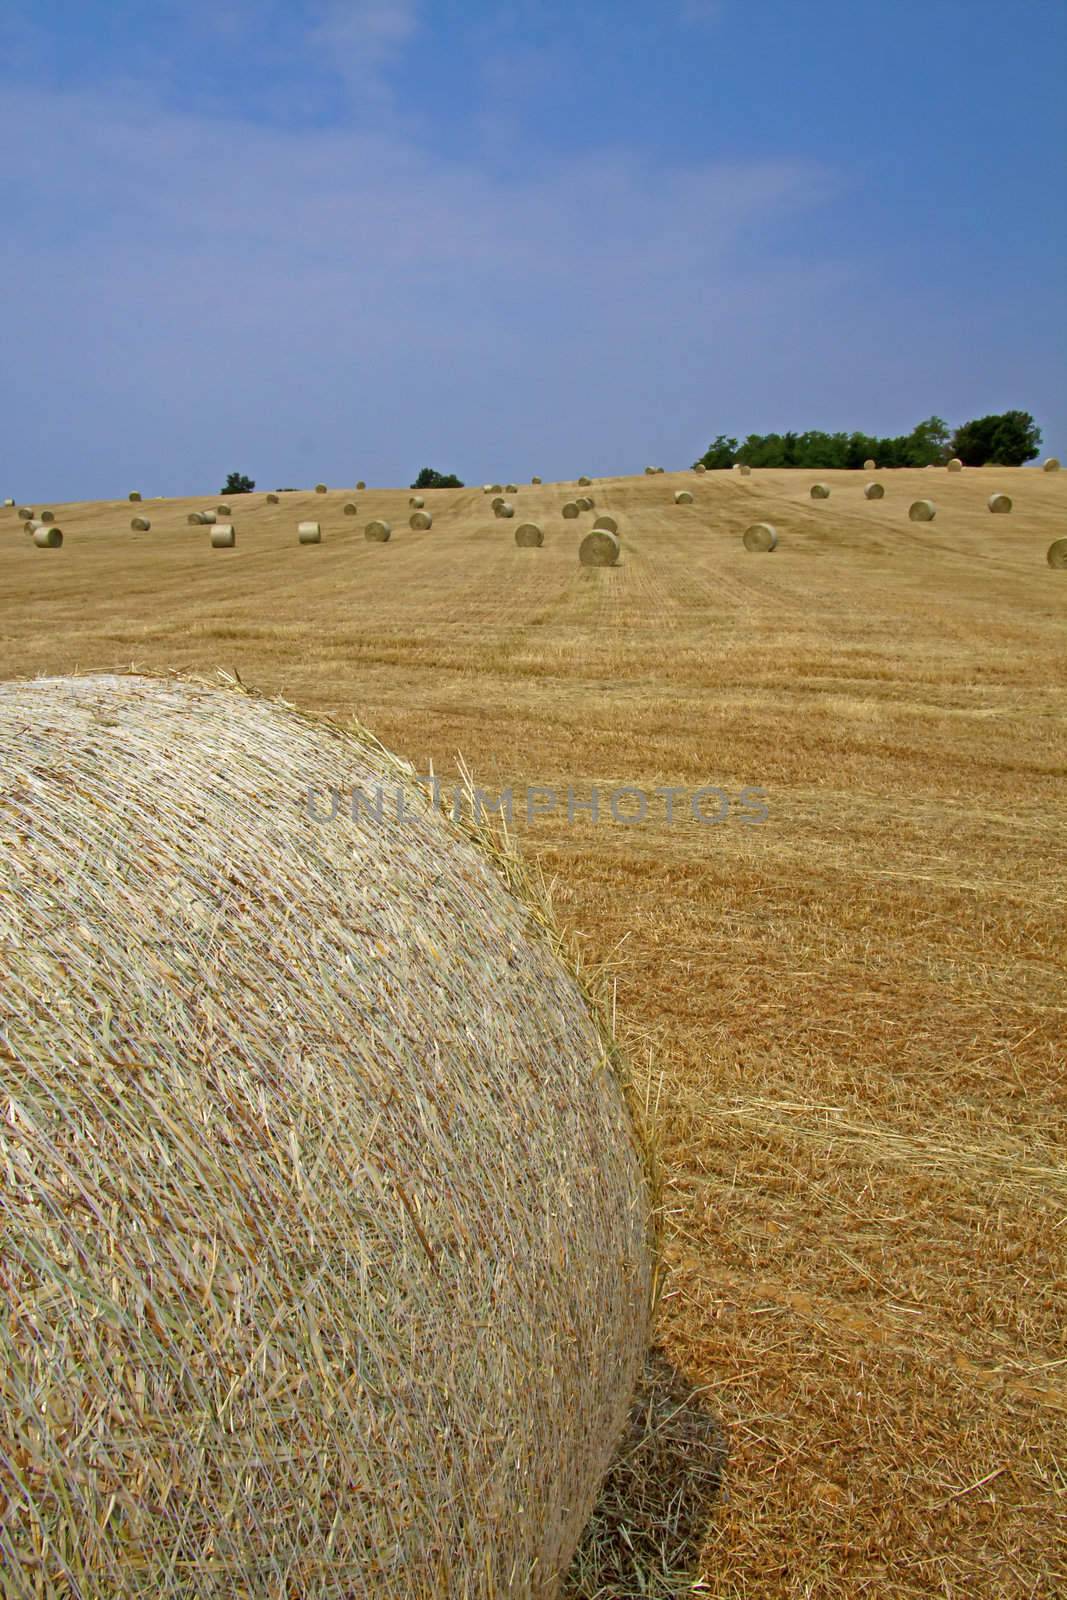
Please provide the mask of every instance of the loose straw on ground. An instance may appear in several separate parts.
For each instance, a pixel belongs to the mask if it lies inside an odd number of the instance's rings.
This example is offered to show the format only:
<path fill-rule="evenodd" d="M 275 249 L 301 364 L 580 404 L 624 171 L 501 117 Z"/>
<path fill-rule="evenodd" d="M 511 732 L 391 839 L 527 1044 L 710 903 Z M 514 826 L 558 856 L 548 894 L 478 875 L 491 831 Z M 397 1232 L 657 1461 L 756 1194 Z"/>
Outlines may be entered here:
<path fill-rule="evenodd" d="M 546 903 L 502 846 L 435 811 L 413 773 L 360 727 L 337 727 L 236 689 L 131 675 L 0 684 L 0 967 L 6 1049 L 0 1053 L 0 1207 L 6 1313 L 0 1320 L 0 1459 L 5 1465 L 4 1594 L 170 1600 L 342 1595 L 374 1600 L 555 1596 L 624 1425 L 647 1341 L 653 1277 L 649 1179 L 624 1061 L 570 964 Z"/>
<path fill-rule="evenodd" d="M 613 566 L 618 563 L 620 552 L 620 542 L 617 535 L 605 530 L 592 530 L 584 537 L 579 549 L 579 559 L 581 564 L 587 566 Z"/>
<path fill-rule="evenodd" d="M 742 536 L 742 541 L 745 549 L 754 552 L 768 552 L 776 549 L 778 542 L 778 535 L 774 526 L 765 522 L 759 522 L 747 527 Z"/>

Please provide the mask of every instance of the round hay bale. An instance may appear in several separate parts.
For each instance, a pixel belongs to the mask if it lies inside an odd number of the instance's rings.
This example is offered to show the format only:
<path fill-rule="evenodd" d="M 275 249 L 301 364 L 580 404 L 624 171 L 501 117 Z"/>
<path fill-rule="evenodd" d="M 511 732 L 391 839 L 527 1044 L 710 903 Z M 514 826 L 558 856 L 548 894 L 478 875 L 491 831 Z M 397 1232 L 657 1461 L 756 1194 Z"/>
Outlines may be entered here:
<path fill-rule="evenodd" d="M 1067 538 L 1062 538 L 1053 542 L 1049 547 L 1047 553 L 1047 561 L 1049 566 L 1055 569 L 1067 570 Z"/>
<path fill-rule="evenodd" d="M 746 463 L 739 463 L 739 473 L 743 476 L 750 476 L 752 470 L 750 465 Z"/>
<path fill-rule="evenodd" d="M 1009 514 L 1012 510 L 1013 502 L 1008 495 L 1001 493 L 993 493 L 988 500 L 988 508 L 991 513 L 1000 514 Z"/>
<path fill-rule="evenodd" d="M 225 518 L 232 515 L 232 511 L 230 506 L 226 504 L 219 504 L 216 508 L 217 515 Z"/>
<path fill-rule="evenodd" d="M 224 523 L 218 523 L 211 528 L 210 540 L 212 548 L 235 548 L 235 529 L 232 524 Z"/>
<path fill-rule="evenodd" d="M 423 510 L 418 510 L 413 513 L 409 520 L 409 525 L 413 530 L 422 531 L 430 529 L 433 523 L 433 518 L 430 512 Z"/>
<path fill-rule="evenodd" d="M 884 487 L 879 483 L 875 482 L 866 484 L 864 490 L 864 494 L 867 499 L 879 499 L 883 498 L 885 492 Z"/>
<path fill-rule="evenodd" d="M 531 485 L 541 485 L 542 481 L 542 477 L 534 475 L 531 479 Z"/>
<path fill-rule="evenodd" d="M 53 523 L 49 525 L 39 524 L 33 530 L 33 541 L 36 546 L 42 548 L 60 548 L 63 543 L 63 534 L 59 527 Z"/>
<path fill-rule="evenodd" d="M 580 509 L 578 504 L 574 502 L 568 502 L 563 505 L 561 514 L 566 519 L 576 519 L 580 514 Z"/>
<path fill-rule="evenodd" d="M 694 498 L 691 492 L 687 490 L 678 490 L 674 492 L 673 500 L 676 505 L 690 505 L 694 503 Z"/>
<path fill-rule="evenodd" d="M 661 466 L 655 467 L 655 472 L 660 475 L 665 474 L 665 469 Z"/>
<path fill-rule="evenodd" d="M 909 509 L 909 519 L 918 522 L 928 522 L 933 520 L 936 514 L 936 508 L 934 503 L 926 498 L 912 503 Z"/>
<path fill-rule="evenodd" d="M 810 490 L 810 496 L 814 499 L 825 499 L 830 497 L 831 491 L 829 486 L 824 483 L 815 483 Z"/>
<path fill-rule="evenodd" d="M 496 509 L 496 515 L 501 518 L 512 518 L 515 514 L 515 508 L 508 502 L 502 502 Z"/>
<path fill-rule="evenodd" d="M 427 802 L 411 771 L 362 730 L 337 727 L 236 689 L 129 675 L 0 683 L 0 881 L 5 887 L 0 980 L 5 1006 L 0 1206 L 6 1300 L 0 1458 L 5 1464 L 5 1568 L 16 1592 L 104 1597 L 345 1596 L 549 1596 L 569 1563 L 622 1430 L 647 1343 L 653 1274 L 648 1168 L 617 1049 L 507 858 L 491 856 Z M 384 788 L 382 815 L 326 818 L 339 775 L 368 799 Z"/>
<path fill-rule="evenodd" d="M 705 474 L 707 470 L 705 465 L 702 463 L 697 463 L 693 469 L 696 474 L 701 475 Z"/>
<path fill-rule="evenodd" d="M 365 525 L 364 534 L 366 540 L 376 542 L 388 542 L 391 536 L 391 524 L 383 519 L 374 519 Z"/>
<path fill-rule="evenodd" d="M 298 543 L 303 544 L 318 544 L 322 542 L 321 524 L 316 521 L 301 521 L 298 525 Z"/>
<path fill-rule="evenodd" d="M 579 559 L 581 564 L 587 566 L 615 566 L 618 562 L 620 551 L 620 542 L 617 535 L 607 530 L 591 530 L 582 540 L 579 550 Z"/>
<path fill-rule="evenodd" d="M 520 547 L 541 547 L 544 542 L 544 535 L 543 530 L 539 525 L 532 523 L 524 523 L 515 529 L 515 544 Z"/>
<path fill-rule="evenodd" d="M 143 499 L 141 493 L 137 491 L 131 491 L 127 499 L 131 502 L 139 502 Z"/>
<path fill-rule="evenodd" d="M 618 533 L 618 525 L 616 520 L 611 514 L 601 513 L 595 520 L 593 526 L 593 530 L 602 530 L 614 533 Z"/>
<path fill-rule="evenodd" d="M 55 523 L 55 513 L 51 510 L 41 510 L 38 515 L 38 520 L 44 524 Z"/>
<path fill-rule="evenodd" d="M 193 526 L 206 525 L 206 519 L 203 513 L 193 511 L 187 514 L 187 524 Z"/>
<path fill-rule="evenodd" d="M 499 484 L 493 484 L 490 488 L 490 492 L 497 495 L 503 494 L 503 487 Z"/>
<path fill-rule="evenodd" d="M 356 484 L 357 491 L 362 491 L 366 489 L 366 484 L 363 480 L 359 480 Z"/>
<path fill-rule="evenodd" d="M 777 532 L 773 525 L 765 522 L 759 522 L 747 527 L 742 536 L 743 547 L 747 550 L 755 552 L 767 552 L 772 551 L 777 547 L 778 539 Z"/>
<path fill-rule="evenodd" d="M 487 483 L 483 485 L 483 493 L 489 494 L 493 492 L 493 486 Z"/>
<path fill-rule="evenodd" d="M 421 509 L 425 506 L 425 501 L 423 497 L 414 495 L 409 497 L 409 508 L 417 509 Z"/>
<path fill-rule="evenodd" d="M 17 512 L 17 516 L 20 520 L 29 521 L 34 517 L 33 509 L 28 507 L 20 507 Z"/>
<path fill-rule="evenodd" d="M 958 458 L 951 458 L 946 465 L 949 472 L 959 472 L 963 470 L 963 462 Z"/>
<path fill-rule="evenodd" d="M 1055 472 L 1061 470 L 1061 464 L 1059 458 L 1051 457 L 1045 460 L 1042 470 L 1046 472 Z"/>
<path fill-rule="evenodd" d="M 580 512 L 586 513 L 592 510 L 594 502 L 591 497 L 585 496 L 577 498 L 576 503 Z"/>
<path fill-rule="evenodd" d="M 199 512 L 199 517 L 201 524 L 210 526 L 216 524 L 218 520 L 218 514 L 212 510 Z"/>
<path fill-rule="evenodd" d="M 39 529 L 48 526 L 37 518 L 34 518 L 23 524 L 24 531 L 32 535 Z"/>
<path fill-rule="evenodd" d="M 323 483 L 317 483 L 315 486 L 315 493 L 320 494 L 327 494 L 327 485 Z"/>
<path fill-rule="evenodd" d="M 657 470 L 654 466 L 647 465 L 644 469 L 644 475 L 654 475 Z"/>
<path fill-rule="evenodd" d="M 280 503 L 279 496 L 275 493 L 268 493 L 266 496 L 266 504 L 271 505 L 277 505 Z"/>
<path fill-rule="evenodd" d="M 577 485 L 580 487 L 588 487 L 592 485 L 593 480 L 590 477 L 582 475 L 577 481 Z"/>
<path fill-rule="evenodd" d="M 6 498 L 3 502 L 4 508 L 14 508 L 15 502 L 13 498 Z"/>
<path fill-rule="evenodd" d="M 519 492 L 517 484 L 509 484 L 505 486 L 504 493 L 508 495 L 516 494 Z"/>
<path fill-rule="evenodd" d="M 150 530 L 151 524 L 148 518 L 140 516 L 136 516 L 131 519 L 131 530 L 136 531 L 145 532 Z"/>
<path fill-rule="evenodd" d="M 342 509 L 345 516 L 356 516 L 358 509 L 356 503 L 350 501 L 345 503 Z"/>
<path fill-rule="evenodd" d="M 863 465 L 865 471 L 872 472 L 877 470 L 877 465 L 874 459 L 868 458 Z"/>

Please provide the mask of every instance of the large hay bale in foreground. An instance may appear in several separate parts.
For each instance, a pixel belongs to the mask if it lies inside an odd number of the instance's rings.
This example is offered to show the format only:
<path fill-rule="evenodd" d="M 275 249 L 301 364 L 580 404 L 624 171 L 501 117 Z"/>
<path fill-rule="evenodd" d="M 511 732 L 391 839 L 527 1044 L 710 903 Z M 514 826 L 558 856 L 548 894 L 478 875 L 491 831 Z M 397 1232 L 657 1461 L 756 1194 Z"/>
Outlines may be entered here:
<path fill-rule="evenodd" d="M 778 539 L 777 531 L 773 525 L 765 522 L 760 522 L 747 527 L 742 536 L 742 541 L 745 549 L 754 552 L 767 552 L 772 551 L 777 547 Z"/>
<path fill-rule="evenodd" d="M 374 519 L 365 525 L 364 534 L 366 540 L 374 542 L 388 542 L 391 537 L 391 524 L 383 519 Z"/>
<path fill-rule="evenodd" d="M 820 482 L 811 486 L 810 493 L 810 497 L 814 499 L 825 499 L 830 497 L 831 492 L 830 488 L 827 484 Z"/>
<path fill-rule="evenodd" d="M 998 514 L 1009 514 L 1012 510 L 1013 502 L 1009 496 L 1003 493 L 995 493 L 988 498 L 988 508 L 991 513 Z"/>
<path fill-rule="evenodd" d="M 321 525 L 318 521 L 306 520 L 298 523 L 298 543 L 303 544 L 318 544 L 322 542 L 322 534 Z"/>
<path fill-rule="evenodd" d="M 867 499 L 879 499 L 883 498 L 885 493 L 884 486 L 876 482 L 866 484 L 864 490 L 864 494 Z"/>
<path fill-rule="evenodd" d="M 422 531 L 430 529 L 433 523 L 433 518 L 430 512 L 423 510 L 417 510 L 411 516 L 409 520 L 409 525 L 413 530 Z"/>
<path fill-rule="evenodd" d="M 539 525 L 531 523 L 524 523 L 515 530 L 515 544 L 520 547 L 539 547 L 543 545 L 544 539 L 543 529 Z"/>
<path fill-rule="evenodd" d="M 616 519 L 610 514 L 603 513 L 598 515 L 593 524 L 593 530 L 604 530 L 613 533 L 618 533 L 618 524 Z"/>
<path fill-rule="evenodd" d="M 1043 464 L 1043 471 L 1048 472 L 1053 472 L 1061 470 L 1061 464 L 1059 459 L 1054 457 L 1048 457 Z"/>
<path fill-rule="evenodd" d="M 959 472 L 963 470 L 963 462 L 958 458 L 951 458 L 946 465 L 949 472 Z"/>
<path fill-rule="evenodd" d="M 1049 566 L 1055 569 L 1067 569 L 1067 538 L 1062 538 L 1053 542 L 1049 547 L 1047 553 L 1047 561 Z"/>
<path fill-rule="evenodd" d="M 909 509 L 909 520 L 920 522 L 928 522 L 933 520 L 936 515 L 936 507 L 934 503 L 926 498 L 912 503 Z"/>
<path fill-rule="evenodd" d="M 364 1600 L 554 1597 L 619 1436 L 646 1343 L 652 1271 L 647 1173 L 617 1052 L 512 863 L 494 860 L 428 804 L 406 768 L 359 728 L 346 731 L 237 690 L 133 676 L 0 683 L 0 1094 L 0 1219 L 6 1311 L 0 1321 L 4 1592 L 115 1600 L 359 1596 Z M 338 780 L 359 789 L 368 807 L 327 820 Z"/>
<path fill-rule="evenodd" d="M 33 541 L 36 546 L 42 548 L 60 548 L 63 543 L 63 534 L 60 528 L 54 524 L 38 524 L 33 530 Z"/>
<path fill-rule="evenodd" d="M 223 523 L 217 523 L 211 528 L 210 541 L 212 548 L 226 549 L 235 547 L 235 528 L 233 524 Z"/>
<path fill-rule="evenodd" d="M 618 563 L 621 546 L 617 534 L 604 530 L 592 530 L 583 539 L 579 549 L 579 560 L 582 565 L 591 566 L 613 566 Z"/>
<path fill-rule="evenodd" d="M 576 519 L 580 514 L 580 509 L 578 503 L 574 502 L 568 502 L 563 505 L 561 514 L 566 519 Z"/>

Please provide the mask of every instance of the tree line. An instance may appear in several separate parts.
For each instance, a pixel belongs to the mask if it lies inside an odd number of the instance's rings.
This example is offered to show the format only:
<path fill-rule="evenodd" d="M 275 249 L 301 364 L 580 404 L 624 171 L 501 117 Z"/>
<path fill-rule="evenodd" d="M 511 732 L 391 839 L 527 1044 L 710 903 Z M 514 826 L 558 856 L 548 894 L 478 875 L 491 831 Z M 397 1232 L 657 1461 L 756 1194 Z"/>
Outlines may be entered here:
<path fill-rule="evenodd" d="M 1015 410 L 968 421 L 952 431 L 944 420 L 935 415 L 918 424 L 909 434 L 887 439 L 856 433 L 812 431 L 747 435 L 743 443 L 720 433 L 697 463 L 711 470 L 741 463 L 754 467 L 832 469 L 860 469 L 867 459 L 873 459 L 881 469 L 941 465 L 956 456 L 966 466 L 1000 465 L 1017 467 L 1037 457 L 1042 436 L 1030 413 Z"/>

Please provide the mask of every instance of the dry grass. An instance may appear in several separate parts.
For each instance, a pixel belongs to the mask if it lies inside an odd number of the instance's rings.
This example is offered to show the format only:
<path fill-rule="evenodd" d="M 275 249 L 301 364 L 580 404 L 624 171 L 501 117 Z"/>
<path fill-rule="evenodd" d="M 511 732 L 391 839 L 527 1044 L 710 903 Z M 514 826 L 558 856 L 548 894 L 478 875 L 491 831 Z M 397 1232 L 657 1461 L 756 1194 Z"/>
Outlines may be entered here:
<path fill-rule="evenodd" d="M 559 519 L 558 489 L 524 491 L 524 513 L 558 530 L 533 563 L 496 529 L 481 490 L 428 491 L 435 541 L 399 532 L 384 557 L 338 514 L 317 560 L 293 571 L 292 516 L 313 513 L 311 494 L 241 513 L 241 544 L 225 562 L 210 561 L 184 517 L 210 500 L 156 503 L 152 541 L 132 557 L 119 505 L 58 507 L 67 539 L 40 587 L 40 555 L 7 512 L 0 659 L 3 674 L 111 667 L 237 668 L 245 679 L 317 710 L 358 717 L 423 771 L 463 751 L 481 785 L 764 785 L 771 813 L 765 827 L 617 826 L 549 814 L 520 831 L 555 883 L 555 904 L 595 964 L 612 961 L 631 1050 L 653 1047 L 667 1187 L 669 1280 L 661 1313 L 661 1347 L 689 1384 L 703 1386 L 729 1437 L 728 1497 L 711 1516 L 699 1567 L 716 1600 L 848 1600 L 868 1596 L 1051 1600 L 1064 1592 L 1065 1340 L 1063 864 L 1067 577 L 1045 561 L 1067 507 L 1064 474 L 983 468 L 940 480 L 936 524 L 913 528 L 906 510 L 930 483 L 922 472 L 884 472 L 885 499 L 867 502 L 856 474 L 826 474 L 833 499 L 814 507 L 805 473 L 708 473 L 683 529 L 663 487 L 645 478 L 598 481 L 598 503 L 628 528 L 626 565 L 585 571 Z M 773 560 L 753 561 L 739 535 L 758 518 L 781 534 Z M 369 490 L 360 511 L 401 521 L 408 490 Z M 989 493 L 1013 497 L 1011 518 L 989 516 Z"/>

